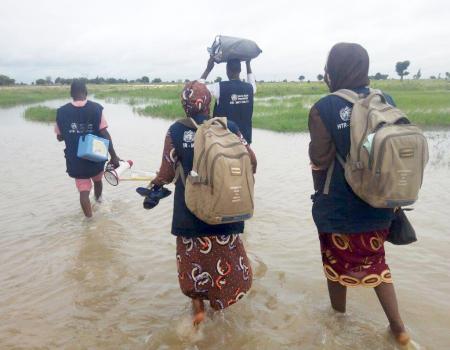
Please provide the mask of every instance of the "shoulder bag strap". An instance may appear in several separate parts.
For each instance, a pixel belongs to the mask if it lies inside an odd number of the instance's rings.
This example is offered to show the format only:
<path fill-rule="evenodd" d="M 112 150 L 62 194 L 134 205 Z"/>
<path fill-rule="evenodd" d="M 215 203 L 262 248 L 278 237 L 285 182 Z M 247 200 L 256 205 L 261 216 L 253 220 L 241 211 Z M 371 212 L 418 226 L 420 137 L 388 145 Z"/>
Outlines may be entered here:
<path fill-rule="evenodd" d="M 353 104 L 354 104 L 362 98 L 362 97 L 355 92 L 351 90 L 347 89 L 341 89 L 331 94 L 342 98 L 347 101 Z"/>
<path fill-rule="evenodd" d="M 334 172 L 335 160 L 336 159 L 338 160 L 345 172 L 345 161 L 341 156 L 341 155 L 336 152 L 336 158 L 334 159 L 333 160 L 328 169 L 327 172 L 326 178 L 323 191 L 324 194 L 329 194 L 329 191 L 331 183 L 332 176 Z"/>

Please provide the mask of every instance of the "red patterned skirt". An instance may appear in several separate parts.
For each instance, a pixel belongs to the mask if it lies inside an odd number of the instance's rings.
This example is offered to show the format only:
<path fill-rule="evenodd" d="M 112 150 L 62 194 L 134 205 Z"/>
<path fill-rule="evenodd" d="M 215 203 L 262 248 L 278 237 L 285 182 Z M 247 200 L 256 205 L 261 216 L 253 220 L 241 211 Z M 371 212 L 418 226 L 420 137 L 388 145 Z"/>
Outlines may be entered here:
<path fill-rule="evenodd" d="M 230 235 L 228 236 L 213 236 L 193 238 L 177 237 L 177 252 L 176 256 L 180 288 L 185 295 L 191 298 L 200 298 L 209 301 L 212 308 L 217 309 L 223 309 L 235 303 L 245 295 L 251 287 L 252 281 L 252 270 L 244 247 L 239 235 Z"/>
<path fill-rule="evenodd" d="M 375 287 L 383 282 L 388 283 L 392 283 L 391 273 L 388 266 L 385 261 L 384 243 L 389 232 L 385 229 L 364 233 L 351 234 L 333 233 L 321 233 L 319 234 L 324 272 L 327 278 L 332 281 L 337 282 L 345 286 L 358 286 Z"/>

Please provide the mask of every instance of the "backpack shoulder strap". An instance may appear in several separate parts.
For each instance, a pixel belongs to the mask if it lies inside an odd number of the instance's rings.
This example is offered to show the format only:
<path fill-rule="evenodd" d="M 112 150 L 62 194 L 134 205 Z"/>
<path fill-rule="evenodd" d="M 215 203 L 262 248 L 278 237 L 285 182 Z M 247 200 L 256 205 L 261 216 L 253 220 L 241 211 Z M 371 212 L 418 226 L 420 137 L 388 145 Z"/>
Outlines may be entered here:
<path fill-rule="evenodd" d="M 342 98 L 347 101 L 353 104 L 354 104 L 362 98 L 362 97 L 355 92 L 351 90 L 347 89 L 341 89 L 331 94 Z"/>
<path fill-rule="evenodd" d="M 214 117 L 204 122 L 205 125 L 219 124 L 222 125 L 223 128 L 226 129 L 228 128 L 227 122 L 227 118 L 225 117 Z"/>
<path fill-rule="evenodd" d="M 364 106 L 369 109 L 370 103 L 374 98 L 379 97 L 382 103 L 387 104 L 389 104 L 388 103 L 382 91 L 377 89 L 370 89 L 370 92 L 368 96 L 366 96 L 363 102 L 363 106 Z"/>
<path fill-rule="evenodd" d="M 177 182 L 178 178 L 180 178 L 184 187 L 185 187 L 186 183 L 186 179 L 185 177 L 184 170 L 180 161 L 179 161 L 175 169 L 175 176 L 172 182 L 173 183 L 175 184 Z"/>
<path fill-rule="evenodd" d="M 341 157 L 341 155 L 336 152 L 336 157 L 329 166 L 327 171 L 326 178 L 323 190 L 323 193 L 327 195 L 329 194 L 332 176 L 333 176 L 335 163 L 336 158 L 344 170 L 346 161 Z"/>

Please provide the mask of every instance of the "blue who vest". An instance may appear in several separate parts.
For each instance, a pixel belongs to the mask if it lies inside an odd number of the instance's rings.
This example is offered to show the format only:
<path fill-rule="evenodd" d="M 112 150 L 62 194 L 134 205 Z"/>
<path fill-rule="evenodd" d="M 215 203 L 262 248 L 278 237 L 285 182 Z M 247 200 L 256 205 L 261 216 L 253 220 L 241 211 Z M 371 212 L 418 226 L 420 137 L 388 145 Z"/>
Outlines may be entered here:
<path fill-rule="evenodd" d="M 219 101 L 215 103 L 213 114 L 214 116 L 225 117 L 236 123 L 240 131 L 248 143 L 252 144 L 252 125 L 253 103 L 254 98 L 253 87 L 251 84 L 237 80 L 226 81 L 220 82 L 220 94 Z"/>
<path fill-rule="evenodd" d="M 175 185 L 174 206 L 171 233 L 177 236 L 194 237 L 237 234 L 242 233 L 244 229 L 244 223 L 240 222 L 228 224 L 209 225 L 196 217 L 187 207 L 185 201 L 185 188 L 181 179 L 182 178 L 178 178 Z M 192 169 L 194 153 L 194 138 L 196 129 L 188 127 L 179 122 L 174 122 L 169 129 L 173 145 L 186 177 Z M 228 120 L 228 127 L 233 133 L 238 134 L 239 128 L 232 122 Z M 208 117 L 199 115 L 193 118 L 197 124 L 203 123 Z"/>
<path fill-rule="evenodd" d="M 389 228 L 394 212 L 390 209 L 382 209 L 374 208 L 356 196 L 346 181 L 343 166 L 335 160 L 333 174 L 331 180 L 329 194 L 323 194 L 323 183 L 313 196 L 313 205 L 312 212 L 315 223 L 319 232 L 324 233 L 357 233 L 373 231 L 379 229 Z M 330 134 L 335 145 L 338 154 L 345 160 L 350 150 L 350 116 L 353 105 L 340 97 L 332 95 L 328 95 L 317 102 L 314 107 L 318 110 L 322 121 Z M 367 87 L 351 89 L 359 94 L 367 95 L 370 91 Z M 395 105 L 391 97 L 385 94 L 388 103 Z"/>
<path fill-rule="evenodd" d="M 103 171 L 105 162 L 95 162 L 77 157 L 77 153 L 79 138 L 88 133 L 99 136 L 99 129 L 103 107 L 99 104 L 91 101 L 87 101 L 86 105 L 82 107 L 76 107 L 69 103 L 61 107 L 57 111 L 56 121 L 66 146 L 64 152 L 66 160 L 67 173 L 70 177 L 83 179 L 92 177 Z"/>

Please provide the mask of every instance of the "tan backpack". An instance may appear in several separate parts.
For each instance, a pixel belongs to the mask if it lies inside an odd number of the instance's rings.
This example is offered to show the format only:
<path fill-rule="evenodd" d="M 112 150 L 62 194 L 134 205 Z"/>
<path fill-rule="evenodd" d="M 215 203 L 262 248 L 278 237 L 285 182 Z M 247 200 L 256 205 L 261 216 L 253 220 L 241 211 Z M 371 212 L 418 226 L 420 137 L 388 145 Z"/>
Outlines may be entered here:
<path fill-rule="evenodd" d="M 350 90 L 343 89 L 333 93 L 353 104 L 350 122 L 350 136 L 351 142 L 350 151 L 345 161 L 338 153 L 337 158 L 345 170 L 345 176 L 346 180 L 356 195 L 372 206 L 378 208 L 393 208 L 412 204 L 417 200 L 419 191 L 422 185 L 424 169 L 428 161 L 428 148 L 427 141 L 421 130 L 410 122 L 405 114 L 400 110 L 387 103 L 385 97 L 381 91 L 372 89 L 367 97 L 361 96 Z M 328 193 L 333 169 L 329 169 L 325 186 L 324 192 Z"/>
<path fill-rule="evenodd" d="M 253 171 L 249 153 L 236 134 L 227 129 L 227 118 L 211 118 L 199 126 L 191 119 L 182 121 L 186 126 L 188 121 L 197 129 L 194 139 L 194 156 L 192 170 L 185 180 L 185 199 L 188 209 L 201 220 L 211 225 L 230 223 L 246 220 L 252 217 L 254 208 L 253 194 L 254 190 L 254 182 Z"/>

